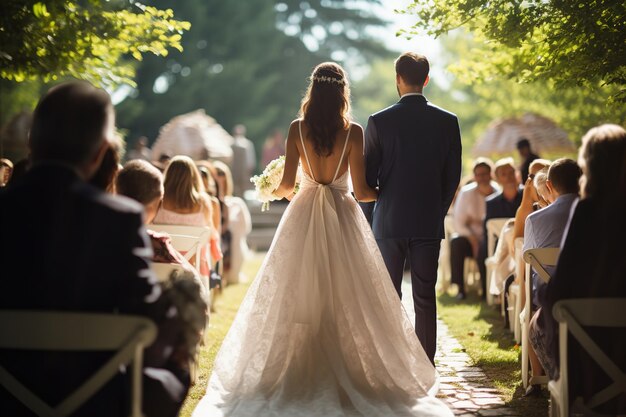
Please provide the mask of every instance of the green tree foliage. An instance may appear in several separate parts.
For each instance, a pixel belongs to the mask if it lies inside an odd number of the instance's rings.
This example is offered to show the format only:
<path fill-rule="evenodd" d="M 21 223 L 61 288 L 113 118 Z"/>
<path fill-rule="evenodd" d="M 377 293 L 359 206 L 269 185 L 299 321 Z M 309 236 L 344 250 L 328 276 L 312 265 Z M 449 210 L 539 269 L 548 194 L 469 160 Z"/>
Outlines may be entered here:
<path fill-rule="evenodd" d="M 518 81 L 550 80 L 559 87 L 569 85 L 583 85 L 591 87 L 608 86 L 609 98 L 614 101 L 626 103 L 626 3 L 622 0 L 416 0 L 403 12 L 417 15 L 417 23 L 409 31 L 439 36 L 459 27 L 469 30 L 479 42 L 478 46 L 465 52 L 456 74 L 471 82 L 490 80 L 498 73 Z"/>
<path fill-rule="evenodd" d="M 248 135 L 256 144 L 259 151 L 265 137 L 275 128 L 286 130 L 290 121 L 296 117 L 309 74 L 315 65 L 325 60 L 350 61 L 362 57 L 387 53 L 384 47 L 369 37 L 366 30 L 369 25 L 382 24 L 381 20 L 370 12 L 352 8 L 348 2 L 310 1 L 294 1 L 277 2 L 269 0 L 248 1 L 189 0 L 172 4 L 176 15 L 192 23 L 192 28 L 183 38 L 184 53 L 173 53 L 165 60 L 148 57 L 137 66 L 136 88 L 118 107 L 118 125 L 129 129 L 131 142 L 141 134 L 155 140 L 159 128 L 174 116 L 202 108 L 228 130 L 238 123 L 246 124 Z M 156 8 L 166 4 L 166 0 L 154 0 Z"/>
<path fill-rule="evenodd" d="M 162 10 L 131 1 L 115 0 L 104 2 L 93 0 L 74 2 L 59 0 L 38 1 L 32 0 L 3 0 L 0 4 L 0 77 L 17 83 L 29 80 L 51 81 L 68 76 L 88 80 L 97 85 L 113 87 L 123 84 L 133 85 L 134 67 L 131 61 L 124 59 L 129 56 L 140 62 L 146 53 L 163 56 L 168 54 L 168 46 L 182 51 L 181 40 L 182 31 L 190 29 L 190 23 L 175 20 L 171 9 Z"/>

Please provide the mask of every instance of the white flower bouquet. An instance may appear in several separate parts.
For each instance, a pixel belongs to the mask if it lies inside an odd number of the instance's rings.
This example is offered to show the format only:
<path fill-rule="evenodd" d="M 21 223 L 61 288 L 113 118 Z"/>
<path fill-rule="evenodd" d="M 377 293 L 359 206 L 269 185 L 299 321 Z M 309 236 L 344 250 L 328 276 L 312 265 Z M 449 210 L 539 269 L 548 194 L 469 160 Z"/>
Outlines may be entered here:
<path fill-rule="evenodd" d="M 261 175 L 254 176 L 249 180 L 255 185 L 256 197 L 262 204 L 261 210 L 266 212 L 269 208 L 270 202 L 278 199 L 273 193 L 281 183 L 283 175 L 285 163 L 285 157 L 284 155 L 272 161 L 266 166 Z M 296 191 L 298 190 L 299 182 L 298 177 L 296 180 Z"/>
<path fill-rule="evenodd" d="M 282 179 L 285 162 L 285 156 L 280 156 L 280 157 L 272 161 L 266 166 L 261 175 L 254 176 L 249 180 L 255 185 L 256 197 L 262 204 L 262 211 L 268 210 L 271 201 L 275 201 L 277 197 L 273 195 L 273 191 L 277 189 Z"/>

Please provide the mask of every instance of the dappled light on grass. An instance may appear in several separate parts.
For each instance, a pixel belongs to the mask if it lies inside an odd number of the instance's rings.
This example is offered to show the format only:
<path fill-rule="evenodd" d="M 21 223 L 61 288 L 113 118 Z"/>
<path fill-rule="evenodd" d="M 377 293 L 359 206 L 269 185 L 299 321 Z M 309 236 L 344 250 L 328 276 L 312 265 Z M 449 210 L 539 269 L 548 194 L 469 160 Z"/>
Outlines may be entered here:
<path fill-rule="evenodd" d="M 461 302 L 445 294 L 438 297 L 438 314 L 448 327 L 450 332 L 461 344 L 476 366 L 481 368 L 494 387 L 498 389 L 507 405 L 524 415 L 533 416 L 547 416 L 548 404 L 547 396 L 523 398 L 524 391 L 521 381 L 520 349 L 515 343 L 513 336 L 505 327 L 503 319 L 500 314 L 499 306 L 495 307 L 489 307 L 475 296 L 470 295 L 467 300 Z"/>

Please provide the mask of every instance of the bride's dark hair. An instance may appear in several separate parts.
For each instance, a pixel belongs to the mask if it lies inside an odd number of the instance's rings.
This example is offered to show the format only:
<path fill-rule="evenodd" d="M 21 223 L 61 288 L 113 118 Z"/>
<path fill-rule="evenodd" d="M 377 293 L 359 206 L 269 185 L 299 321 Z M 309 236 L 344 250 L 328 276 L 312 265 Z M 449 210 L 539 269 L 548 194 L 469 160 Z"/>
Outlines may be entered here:
<path fill-rule="evenodd" d="M 341 66 L 332 62 L 324 62 L 315 67 L 311 76 L 309 85 L 302 102 L 299 116 L 303 119 L 307 126 L 314 144 L 314 150 L 320 156 L 328 156 L 332 152 L 337 132 L 348 128 L 350 123 L 350 90 L 345 72 Z"/>

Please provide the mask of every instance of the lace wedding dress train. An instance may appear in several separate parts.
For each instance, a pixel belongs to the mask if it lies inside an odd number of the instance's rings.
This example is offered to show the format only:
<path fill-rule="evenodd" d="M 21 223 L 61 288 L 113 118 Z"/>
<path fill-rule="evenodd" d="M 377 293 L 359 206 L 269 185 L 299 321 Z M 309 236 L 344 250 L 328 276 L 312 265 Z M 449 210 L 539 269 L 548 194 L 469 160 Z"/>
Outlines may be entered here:
<path fill-rule="evenodd" d="M 326 185 L 320 184 L 304 172 L 299 191 L 285 211 L 268 254 L 246 296 L 217 356 L 206 394 L 193 413 L 193 417 L 258 417 L 423 416 L 452 416 L 450 410 L 440 401 L 428 394 L 436 390 L 436 372 L 426 355 L 394 288 L 370 228 L 360 208 L 348 191 L 348 172 Z"/>

